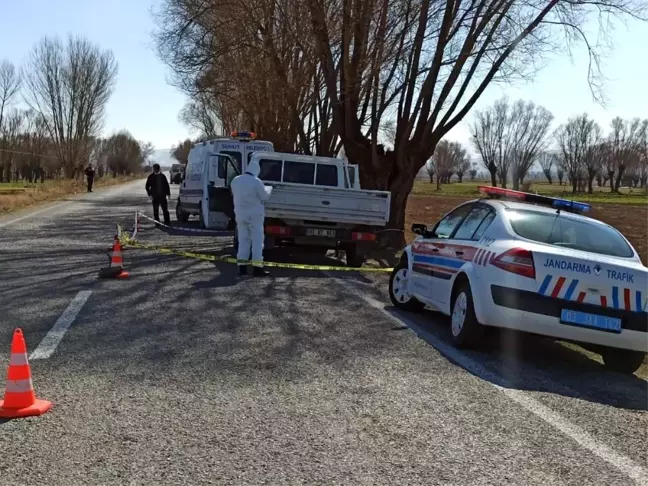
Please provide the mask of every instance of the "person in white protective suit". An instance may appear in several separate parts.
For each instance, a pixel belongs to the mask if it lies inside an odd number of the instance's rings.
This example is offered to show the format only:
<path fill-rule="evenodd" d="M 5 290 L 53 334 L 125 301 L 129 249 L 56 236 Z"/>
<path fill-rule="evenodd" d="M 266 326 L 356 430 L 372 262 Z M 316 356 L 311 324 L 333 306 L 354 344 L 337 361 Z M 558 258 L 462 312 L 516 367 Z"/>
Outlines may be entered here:
<path fill-rule="evenodd" d="M 238 241 L 237 260 L 245 261 L 250 259 L 250 249 L 252 259 L 254 263 L 253 270 L 255 276 L 267 276 L 268 272 L 263 267 L 264 224 L 265 212 L 264 202 L 269 199 L 273 187 L 267 186 L 258 178 L 260 167 L 257 161 L 251 161 L 247 167 L 246 172 L 234 178 L 230 185 L 233 197 L 235 218 L 236 222 Z M 239 264 L 239 275 L 247 275 L 247 264 Z"/>

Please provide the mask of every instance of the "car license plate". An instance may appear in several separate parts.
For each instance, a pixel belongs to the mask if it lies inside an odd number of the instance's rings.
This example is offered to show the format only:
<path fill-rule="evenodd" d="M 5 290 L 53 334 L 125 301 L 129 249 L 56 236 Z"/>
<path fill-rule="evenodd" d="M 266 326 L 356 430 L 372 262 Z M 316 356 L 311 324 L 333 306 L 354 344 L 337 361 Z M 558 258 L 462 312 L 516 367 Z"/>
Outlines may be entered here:
<path fill-rule="evenodd" d="M 562 309 L 560 319 L 561 323 L 570 324 L 611 332 L 620 333 L 621 331 L 621 319 L 605 316 L 596 315 L 577 311 Z"/>
<path fill-rule="evenodd" d="M 314 236 L 325 237 L 334 238 L 336 235 L 336 230 L 318 229 L 307 228 L 306 231 L 306 236 Z"/>

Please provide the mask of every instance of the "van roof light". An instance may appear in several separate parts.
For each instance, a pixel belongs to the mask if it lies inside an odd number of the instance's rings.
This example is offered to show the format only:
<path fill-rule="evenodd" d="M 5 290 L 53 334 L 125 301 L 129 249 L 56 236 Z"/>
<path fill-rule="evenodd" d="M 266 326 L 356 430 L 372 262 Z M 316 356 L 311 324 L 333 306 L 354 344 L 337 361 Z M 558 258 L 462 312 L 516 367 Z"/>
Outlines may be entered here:
<path fill-rule="evenodd" d="M 255 139 L 257 135 L 253 132 L 247 131 L 235 131 L 231 132 L 231 138 L 251 139 Z"/>
<path fill-rule="evenodd" d="M 577 213 L 587 212 L 591 209 L 590 205 L 585 203 L 535 194 L 519 191 L 489 186 L 478 186 L 478 191 L 488 197 L 493 198 L 513 200 L 524 202 L 532 203 L 545 206 Z"/>

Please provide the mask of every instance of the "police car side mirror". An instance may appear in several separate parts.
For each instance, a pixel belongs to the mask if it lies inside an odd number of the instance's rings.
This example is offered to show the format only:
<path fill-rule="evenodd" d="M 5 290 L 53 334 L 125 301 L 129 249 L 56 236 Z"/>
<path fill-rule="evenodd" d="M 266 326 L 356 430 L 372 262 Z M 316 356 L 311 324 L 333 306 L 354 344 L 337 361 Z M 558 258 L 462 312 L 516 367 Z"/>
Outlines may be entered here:
<path fill-rule="evenodd" d="M 425 235 L 427 232 L 427 226 L 424 224 L 414 223 L 411 228 L 412 232 L 418 235 Z"/>

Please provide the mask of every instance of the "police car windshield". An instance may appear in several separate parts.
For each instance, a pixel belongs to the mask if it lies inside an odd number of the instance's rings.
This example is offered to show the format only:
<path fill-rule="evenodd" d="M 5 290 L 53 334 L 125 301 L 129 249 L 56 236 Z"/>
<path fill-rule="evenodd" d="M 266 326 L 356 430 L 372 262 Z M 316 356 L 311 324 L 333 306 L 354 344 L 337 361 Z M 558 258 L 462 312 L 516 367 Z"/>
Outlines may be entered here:
<path fill-rule="evenodd" d="M 549 244 L 561 247 L 611 256 L 628 258 L 634 255 L 632 249 L 618 231 L 608 226 L 563 216 L 559 214 L 517 209 L 515 210 L 507 210 L 507 216 L 513 230 L 517 235 L 537 242 Z"/>

